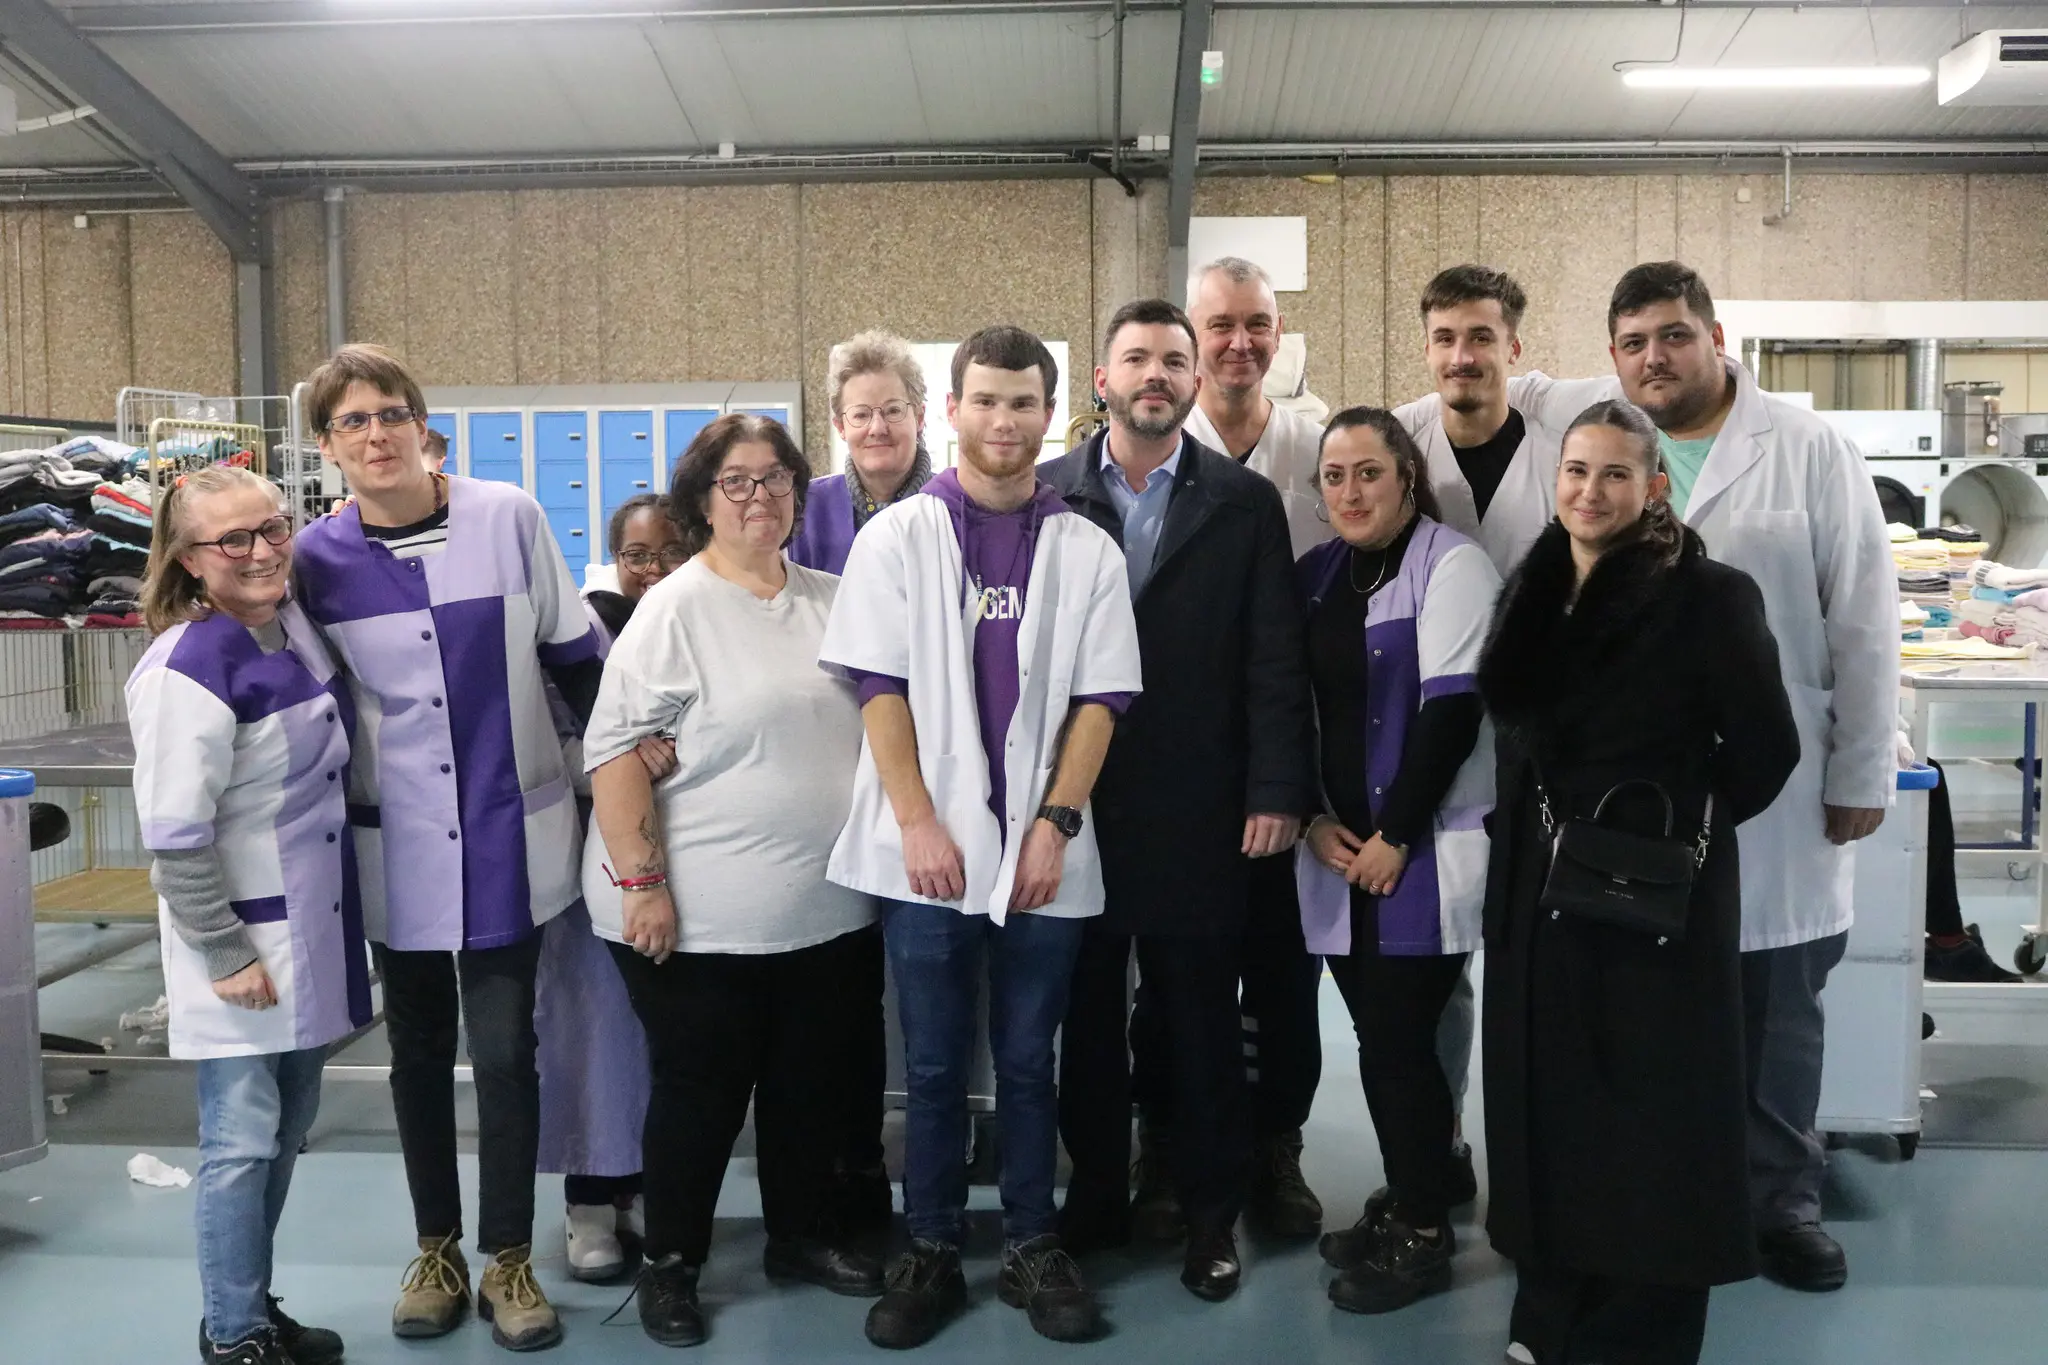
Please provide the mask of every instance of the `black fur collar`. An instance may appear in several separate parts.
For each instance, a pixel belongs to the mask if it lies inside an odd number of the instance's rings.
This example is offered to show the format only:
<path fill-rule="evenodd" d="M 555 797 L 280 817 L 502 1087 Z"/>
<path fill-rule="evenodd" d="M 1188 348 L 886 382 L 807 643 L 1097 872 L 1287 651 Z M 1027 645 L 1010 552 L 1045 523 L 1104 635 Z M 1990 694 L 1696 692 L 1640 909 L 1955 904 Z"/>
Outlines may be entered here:
<path fill-rule="evenodd" d="M 1691 528 L 1682 528 L 1683 545 L 1677 566 L 1664 567 L 1657 547 L 1637 539 L 1604 554 L 1573 601 L 1576 572 L 1567 531 L 1553 520 L 1512 576 L 1497 609 L 1479 671 L 1480 692 L 1490 713 L 1501 727 L 1522 732 L 1539 727 L 1574 690 L 1576 681 L 1593 662 L 1624 646 L 1635 648 L 1684 628 L 1683 614 L 1660 610 L 1673 580 L 1705 556 L 1705 545 Z"/>

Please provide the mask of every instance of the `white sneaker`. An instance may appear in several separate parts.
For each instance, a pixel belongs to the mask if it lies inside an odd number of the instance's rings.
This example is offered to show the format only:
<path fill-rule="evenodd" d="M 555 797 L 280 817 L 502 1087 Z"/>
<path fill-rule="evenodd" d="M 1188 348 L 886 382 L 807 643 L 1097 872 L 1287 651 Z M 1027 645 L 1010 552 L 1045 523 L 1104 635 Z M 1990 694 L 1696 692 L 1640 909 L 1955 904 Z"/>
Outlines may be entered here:
<path fill-rule="evenodd" d="M 619 1236 L 641 1242 L 645 1240 L 644 1196 L 635 1195 L 628 1207 L 615 1210 L 615 1226 Z"/>
<path fill-rule="evenodd" d="M 603 1282 L 621 1275 L 626 1267 L 626 1259 L 616 1231 L 615 1210 L 610 1206 L 569 1205 L 566 1210 L 567 1258 L 570 1275 L 576 1280 L 588 1282 Z"/>
<path fill-rule="evenodd" d="M 1519 1342 L 1511 1342 L 1507 1347 L 1506 1360 L 1514 1365 L 1535 1365 L 1535 1359 L 1532 1352 Z"/>

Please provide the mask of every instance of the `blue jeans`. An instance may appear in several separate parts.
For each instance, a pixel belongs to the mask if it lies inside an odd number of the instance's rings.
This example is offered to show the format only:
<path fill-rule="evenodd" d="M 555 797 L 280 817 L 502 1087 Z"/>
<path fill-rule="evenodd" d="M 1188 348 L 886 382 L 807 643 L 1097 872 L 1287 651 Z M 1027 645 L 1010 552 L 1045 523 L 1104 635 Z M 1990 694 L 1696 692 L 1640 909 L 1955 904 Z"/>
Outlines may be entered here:
<path fill-rule="evenodd" d="M 1016 913 L 998 928 L 988 918 L 941 906 L 889 901 L 883 908 L 884 935 L 904 1040 L 907 1101 L 904 1174 L 906 1220 L 912 1237 L 958 1247 L 963 1237 L 967 1196 L 968 1085 L 977 1027 L 977 1003 L 986 949 L 991 1050 L 996 1075 L 997 1129 L 1002 1155 L 1000 1185 L 1006 1242 L 1020 1243 L 1053 1231 L 1058 1130 L 1054 1039 L 1066 1012 L 1072 971 L 1081 944 L 1083 920 Z"/>
<path fill-rule="evenodd" d="M 198 1065 L 200 1158 L 195 1197 L 199 1260 L 207 1336 L 221 1345 L 240 1341 L 269 1322 L 273 1237 L 283 1207 L 298 1151 L 317 1114 L 325 1047 L 281 1053 L 201 1060 Z"/>

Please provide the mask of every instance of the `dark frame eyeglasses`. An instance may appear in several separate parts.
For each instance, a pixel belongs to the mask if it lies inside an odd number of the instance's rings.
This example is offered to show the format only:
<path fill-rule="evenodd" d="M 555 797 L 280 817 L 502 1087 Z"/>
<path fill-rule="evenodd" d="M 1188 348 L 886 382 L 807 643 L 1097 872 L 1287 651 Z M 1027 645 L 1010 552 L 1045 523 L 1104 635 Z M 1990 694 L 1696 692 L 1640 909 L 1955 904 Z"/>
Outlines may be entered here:
<path fill-rule="evenodd" d="M 617 556 L 618 561 L 627 568 L 635 572 L 645 572 L 658 561 L 665 570 L 672 571 L 682 566 L 690 557 L 689 552 L 681 546 L 670 546 L 658 551 L 635 549 L 621 551 Z"/>
<path fill-rule="evenodd" d="M 333 418 L 326 424 L 329 432 L 355 435 L 367 431 L 373 420 L 386 429 L 407 425 L 419 420 L 420 413 L 409 405 L 396 405 L 373 413 L 363 412 L 347 412 Z"/>
<path fill-rule="evenodd" d="M 744 503 L 752 500 L 756 486 L 765 489 L 771 498 L 789 497 L 794 488 L 795 476 L 787 467 L 779 466 L 766 475 L 758 478 L 737 473 L 723 476 L 716 480 L 716 485 L 727 499 L 735 503 Z"/>
<path fill-rule="evenodd" d="M 257 528 L 233 530 L 215 540 L 195 543 L 192 548 L 216 548 L 229 559 L 243 559 L 252 555 L 257 536 L 273 547 L 280 547 L 292 538 L 293 530 L 291 519 L 281 515 L 267 520 Z"/>

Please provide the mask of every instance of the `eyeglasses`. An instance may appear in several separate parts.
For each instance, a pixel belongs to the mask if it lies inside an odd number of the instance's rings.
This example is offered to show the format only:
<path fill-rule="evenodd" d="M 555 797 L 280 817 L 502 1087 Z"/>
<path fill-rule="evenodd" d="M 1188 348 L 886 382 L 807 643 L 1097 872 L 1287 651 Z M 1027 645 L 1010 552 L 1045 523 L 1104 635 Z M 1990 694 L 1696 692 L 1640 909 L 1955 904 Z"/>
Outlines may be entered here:
<path fill-rule="evenodd" d="M 847 410 L 841 418 L 848 427 L 866 429 L 878 417 L 891 426 L 900 426 L 910 420 L 913 410 L 907 402 L 893 401 L 876 408 L 862 406 Z"/>
<path fill-rule="evenodd" d="M 281 546 L 291 539 L 293 533 L 291 521 L 282 515 L 268 520 L 255 529 L 235 529 L 215 540 L 195 543 L 194 548 L 217 548 L 230 559 L 243 559 L 252 555 L 257 536 L 273 547 Z"/>
<path fill-rule="evenodd" d="M 689 553 L 679 546 L 665 548 L 658 552 L 641 549 L 622 550 L 617 557 L 620 563 L 636 573 L 644 573 L 658 562 L 665 571 L 673 571 L 688 561 Z"/>
<path fill-rule="evenodd" d="M 729 501 L 740 503 L 751 501 L 757 486 L 766 490 L 771 498 L 789 497 L 794 487 L 794 474 L 786 467 L 779 467 L 762 477 L 756 478 L 742 474 L 725 475 L 717 480 L 717 485 Z"/>
<path fill-rule="evenodd" d="M 366 432 L 373 420 L 386 429 L 410 424 L 418 420 L 419 414 L 413 407 L 399 404 L 374 413 L 352 412 L 340 414 L 328 422 L 327 431 L 354 435 Z"/>

